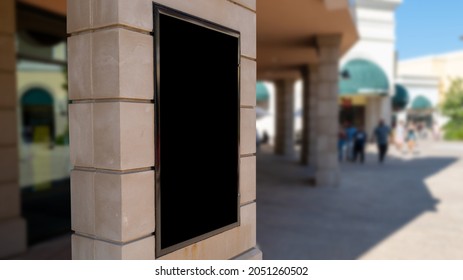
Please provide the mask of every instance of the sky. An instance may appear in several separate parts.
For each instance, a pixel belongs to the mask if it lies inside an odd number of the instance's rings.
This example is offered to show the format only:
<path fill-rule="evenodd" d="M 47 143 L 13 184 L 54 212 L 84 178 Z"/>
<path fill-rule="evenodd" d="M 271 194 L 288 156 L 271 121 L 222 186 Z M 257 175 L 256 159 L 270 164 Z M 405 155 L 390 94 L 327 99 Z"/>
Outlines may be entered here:
<path fill-rule="evenodd" d="M 463 35 L 463 0 L 403 0 L 403 3 L 397 8 L 396 15 L 396 48 L 398 52 L 399 60 L 454 51 L 463 50 L 463 41 L 461 38 Z"/>

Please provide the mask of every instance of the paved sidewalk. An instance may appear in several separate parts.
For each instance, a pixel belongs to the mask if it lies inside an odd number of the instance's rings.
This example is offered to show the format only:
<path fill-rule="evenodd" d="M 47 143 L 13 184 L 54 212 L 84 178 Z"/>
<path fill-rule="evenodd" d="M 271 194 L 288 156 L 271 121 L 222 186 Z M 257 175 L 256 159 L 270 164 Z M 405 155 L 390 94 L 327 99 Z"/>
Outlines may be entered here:
<path fill-rule="evenodd" d="M 378 165 L 374 147 L 371 148 L 364 165 L 348 163 L 341 164 L 341 184 L 340 188 L 310 187 L 308 179 L 311 170 L 300 166 L 295 160 L 273 155 L 267 146 L 257 154 L 257 241 L 264 254 L 264 259 L 463 259 L 463 143 L 422 144 L 420 155 L 404 156 L 391 149 L 391 156 L 384 165 Z M 16 259 L 69 259 L 71 255 L 69 234 L 32 247 L 27 253 L 16 257 Z"/>
<path fill-rule="evenodd" d="M 365 164 L 341 163 L 341 186 L 337 188 L 317 187 L 310 187 L 307 182 L 307 175 L 312 171 L 297 164 L 295 160 L 272 155 L 265 147 L 258 155 L 257 166 L 257 242 L 264 254 L 264 259 L 463 259 L 463 143 L 425 143 L 420 145 L 420 153 L 416 155 L 402 155 L 392 148 L 386 164 L 378 164 L 374 147 L 371 147 Z"/>

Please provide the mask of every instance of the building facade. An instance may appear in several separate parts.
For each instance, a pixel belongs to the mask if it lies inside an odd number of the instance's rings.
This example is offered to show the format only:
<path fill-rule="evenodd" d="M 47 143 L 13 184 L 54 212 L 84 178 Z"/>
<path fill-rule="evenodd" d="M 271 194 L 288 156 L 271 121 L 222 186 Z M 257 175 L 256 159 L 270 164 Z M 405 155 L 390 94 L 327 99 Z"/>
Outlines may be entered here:
<path fill-rule="evenodd" d="M 392 116 L 391 99 L 395 92 L 395 70 L 396 58 L 395 43 L 396 39 L 395 32 L 396 25 L 395 20 L 395 10 L 401 4 L 402 0 L 356 0 L 352 10 L 355 17 L 360 39 L 341 59 L 340 68 L 340 91 L 339 104 L 341 108 L 341 122 L 349 122 L 357 126 L 363 126 L 368 134 L 372 133 L 379 120 L 384 119 L 386 123 L 391 124 Z"/>
<path fill-rule="evenodd" d="M 463 51 L 452 52 L 403 60 L 398 63 L 398 79 L 406 87 L 410 97 L 410 102 L 405 115 L 401 118 L 411 120 L 416 119 L 424 121 L 428 127 L 432 127 L 435 123 L 438 127 L 444 126 L 448 119 L 439 113 L 439 107 L 445 99 L 445 94 L 449 89 L 453 80 L 463 78 Z"/>

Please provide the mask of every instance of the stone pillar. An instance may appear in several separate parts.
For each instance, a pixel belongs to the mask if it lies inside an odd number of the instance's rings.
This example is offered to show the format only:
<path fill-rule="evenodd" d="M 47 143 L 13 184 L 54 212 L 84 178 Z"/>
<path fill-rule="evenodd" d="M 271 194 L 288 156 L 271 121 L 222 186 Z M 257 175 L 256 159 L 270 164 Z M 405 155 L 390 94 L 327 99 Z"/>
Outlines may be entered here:
<path fill-rule="evenodd" d="M 69 109 L 71 162 L 74 167 L 71 173 L 71 187 L 72 239 L 72 259 L 154 259 L 154 170 L 154 105 L 152 101 L 154 92 L 153 81 L 153 40 L 149 33 L 152 29 L 152 15 L 150 2 L 136 1 L 131 4 L 127 1 L 89 1 L 73 0 L 68 2 L 68 51 L 69 97 L 71 102 Z M 144 17 L 146 21 L 136 20 Z"/>
<path fill-rule="evenodd" d="M 0 258 L 20 253 L 26 250 L 26 223 L 20 216 L 19 164 L 18 144 L 16 90 L 16 74 L 15 23 L 16 13 L 14 0 L 2 0 L 0 3 L 0 126 L 2 132 L 0 136 L 0 166 L 1 170 L 0 175 Z"/>
<path fill-rule="evenodd" d="M 318 84 L 319 68 L 317 64 L 309 65 L 310 78 L 309 83 L 310 91 L 309 122 L 309 166 L 316 166 L 317 150 L 317 142 L 318 138 L 317 133 L 317 124 L 318 122 L 317 117 L 318 109 L 317 111 L 318 103 Z"/>
<path fill-rule="evenodd" d="M 316 115 L 317 123 L 316 175 L 316 184 L 320 186 L 338 186 L 339 180 L 337 137 L 339 128 L 338 87 L 338 68 L 341 37 L 338 35 L 331 35 L 329 36 L 321 36 L 317 37 L 317 43 L 319 47 L 319 68 L 317 98 L 317 111 Z"/>
<path fill-rule="evenodd" d="M 150 33 L 153 29 L 152 0 L 68 0 L 68 47 L 70 111 L 70 138 L 71 160 L 74 167 L 71 176 L 72 228 L 74 232 L 72 239 L 73 259 L 155 259 L 155 243 L 154 126 L 153 38 Z M 163 259 L 262 259 L 262 253 L 256 246 L 256 158 L 255 95 L 256 71 L 256 1 L 226 0 L 201 0 L 183 1 L 157 0 L 158 3 L 186 13 L 240 31 L 241 68 L 240 171 L 240 226 L 234 228 L 162 256 Z M 192 185 L 201 178 L 192 178 Z"/>
<path fill-rule="evenodd" d="M 302 84 L 302 129 L 301 142 L 300 163 L 303 165 L 309 165 L 310 149 L 310 94 L 311 96 L 310 88 L 311 90 L 310 83 L 310 76 L 311 74 L 307 65 L 301 68 Z"/>
<path fill-rule="evenodd" d="M 317 122 L 316 117 L 317 107 L 317 87 L 318 69 L 317 65 L 313 64 L 307 66 L 302 69 L 303 91 L 303 107 L 302 130 L 301 156 L 300 160 L 302 165 L 307 165 L 314 166 L 315 164 L 316 152 L 315 154 L 316 146 L 316 126 Z"/>
<path fill-rule="evenodd" d="M 276 131 L 275 140 L 275 153 L 281 155 L 289 156 L 290 157 L 294 155 L 294 85 L 295 81 L 289 79 L 275 80 L 276 98 L 276 122 L 275 133 Z"/>

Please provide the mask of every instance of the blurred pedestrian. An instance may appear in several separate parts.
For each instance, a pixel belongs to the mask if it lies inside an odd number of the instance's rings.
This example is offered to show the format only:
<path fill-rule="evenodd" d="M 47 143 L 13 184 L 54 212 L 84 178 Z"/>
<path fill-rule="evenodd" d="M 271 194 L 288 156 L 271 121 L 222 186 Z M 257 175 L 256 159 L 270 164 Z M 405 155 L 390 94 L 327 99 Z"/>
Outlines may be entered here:
<path fill-rule="evenodd" d="M 357 131 L 356 127 L 350 122 L 346 122 L 346 127 L 345 131 L 346 137 L 346 158 L 348 161 L 352 161 L 353 160 L 353 156 L 354 136 Z"/>
<path fill-rule="evenodd" d="M 340 162 L 343 161 L 345 153 L 346 136 L 345 129 L 343 125 L 340 125 L 339 131 L 338 134 L 338 159 Z"/>
<path fill-rule="evenodd" d="M 385 124 L 384 120 L 381 119 L 378 124 L 374 131 L 374 136 L 377 144 L 379 155 L 378 159 L 380 163 L 383 163 L 386 155 L 387 154 L 389 138 L 391 131 L 389 127 Z"/>
<path fill-rule="evenodd" d="M 269 136 L 266 130 L 264 130 L 262 134 L 262 136 L 261 143 L 264 144 L 268 144 L 269 140 Z"/>
<path fill-rule="evenodd" d="M 415 152 L 415 148 L 417 139 L 417 131 L 415 126 L 413 123 L 409 123 L 409 124 L 407 128 L 407 134 L 406 139 L 409 153 L 412 154 Z"/>
<path fill-rule="evenodd" d="M 362 126 L 360 126 L 358 130 L 356 132 L 354 136 L 354 152 L 353 161 L 356 162 L 358 157 L 359 157 L 361 163 L 364 163 L 365 153 L 365 148 L 367 139 L 367 135 Z"/>

